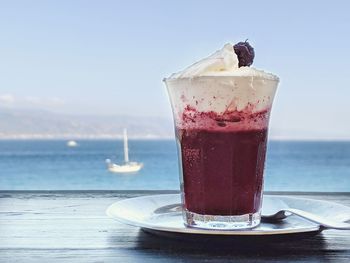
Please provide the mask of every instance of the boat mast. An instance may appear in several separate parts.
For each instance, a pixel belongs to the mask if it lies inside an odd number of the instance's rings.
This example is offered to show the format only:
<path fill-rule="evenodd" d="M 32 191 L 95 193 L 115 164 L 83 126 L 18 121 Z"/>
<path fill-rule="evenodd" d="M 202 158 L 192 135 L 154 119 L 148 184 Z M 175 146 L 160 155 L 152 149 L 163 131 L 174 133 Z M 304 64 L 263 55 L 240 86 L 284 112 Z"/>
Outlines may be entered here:
<path fill-rule="evenodd" d="M 123 132 L 124 138 L 124 157 L 125 163 L 128 163 L 129 162 L 128 149 L 128 142 L 127 135 L 127 131 L 125 128 Z"/>

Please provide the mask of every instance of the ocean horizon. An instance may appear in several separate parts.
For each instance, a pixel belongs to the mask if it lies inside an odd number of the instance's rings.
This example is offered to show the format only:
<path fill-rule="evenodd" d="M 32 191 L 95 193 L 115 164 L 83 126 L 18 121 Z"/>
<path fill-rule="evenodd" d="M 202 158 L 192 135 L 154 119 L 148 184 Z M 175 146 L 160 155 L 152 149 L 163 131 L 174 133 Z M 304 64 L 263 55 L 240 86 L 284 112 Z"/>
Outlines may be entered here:
<path fill-rule="evenodd" d="M 135 174 L 114 174 L 107 171 L 105 160 L 108 158 L 119 164 L 123 161 L 123 141 L 119 139 L 77 139 L 78 146 L 73 148 L 66 146 L 67 139 L 14 139 L 8 140 L 0 139 L 0 190 L 179 190 L 179 182 L 176 144 L 174 139 L 129 139 L 130 160 L 144 163 L 143 170 Z M 320 192 L 350 192 L 350 141 L 310 140 L 281 140 L 269 139 L 267 158 L 265 169 L 265 191 L 297 191 Z"/>

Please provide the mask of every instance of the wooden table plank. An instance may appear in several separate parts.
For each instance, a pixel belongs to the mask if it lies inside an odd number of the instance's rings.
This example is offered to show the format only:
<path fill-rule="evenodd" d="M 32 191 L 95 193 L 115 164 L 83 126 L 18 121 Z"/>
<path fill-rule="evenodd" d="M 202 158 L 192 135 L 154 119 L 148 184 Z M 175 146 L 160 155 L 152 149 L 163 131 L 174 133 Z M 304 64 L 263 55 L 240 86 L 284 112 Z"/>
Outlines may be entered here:
<path fill-rule="evenodd" d="M 350 231 L 342 231 L 328 230 L 318 235 L 301 238 L 297 236 L 293 237 L 260 238 L 204 237 L 180 235 L 167 237 L 146 233 L 134 227 L 124 225 L 105 217 L 105 210 L 111 203 L 126 198 L 149 194 L 170 193 L 168 191 L 41 191 L 1 191 L 0 196 L 0 262 L 227 262 L 231 261 L 238 262 L 296 262 L 350 262 Z M 329 194 L 321 193 L 314 194 L 308 193 L 282 193 L 289 196 L 296 196 L 333 201 L 350 206 L 350 193 Z"/>

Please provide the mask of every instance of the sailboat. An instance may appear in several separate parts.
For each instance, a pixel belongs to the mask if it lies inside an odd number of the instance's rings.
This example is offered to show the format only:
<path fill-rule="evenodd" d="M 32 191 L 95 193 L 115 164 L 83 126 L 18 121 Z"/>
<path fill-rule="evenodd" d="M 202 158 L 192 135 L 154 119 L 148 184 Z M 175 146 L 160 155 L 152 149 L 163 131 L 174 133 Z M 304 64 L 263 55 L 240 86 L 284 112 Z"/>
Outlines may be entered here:
<path fill-rule="evenodd" d="M 123 132 L 124 142 L 124 164 L 120 164 L 120 165 L 113 163 L 112 163 L 110 159 L 106 159 L 107 167 L 107 168 L 110 172 L 117 173 L 127 173 L 138 172 L 143 166 L 143 164 L 142 163 L 134 162 L 129 161 L 128 146 L 127 130 L 125 128 Z"/>
<path fill-rule="evenodd" d="M 78 145 L 78 143 L 77 142 L 73 140 L 70 140 L 65 144 L 69 147 L 77 147 Z"/>

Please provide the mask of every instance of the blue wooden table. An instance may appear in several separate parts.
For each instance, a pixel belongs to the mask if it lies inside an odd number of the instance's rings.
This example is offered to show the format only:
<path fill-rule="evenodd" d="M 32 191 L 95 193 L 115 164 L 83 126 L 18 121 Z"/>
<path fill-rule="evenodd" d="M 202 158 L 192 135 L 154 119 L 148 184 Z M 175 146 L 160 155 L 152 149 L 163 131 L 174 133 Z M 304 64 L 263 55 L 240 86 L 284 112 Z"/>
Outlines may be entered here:
<path fill-rule="evenodd" d="M 1 191 L 0 196 L 0 262 L 153 262 L 296 262 L 350 262 L 350 231 L 327 230 L 317 235 L 265 238 L 202 237 L 181 235 L 171 236 L 165 236 L 147 233 L 138 228 L 125 225 L 112 220 L 105 215 L 105 210 L 111 203 L 126 198 L 151 194 L 172 193 L 169 191 Z M 296 196 L 333 201 L 350 206 L 350 193 L 327 194 L 297 193 L 277 193 L 289 196 Z"/>

